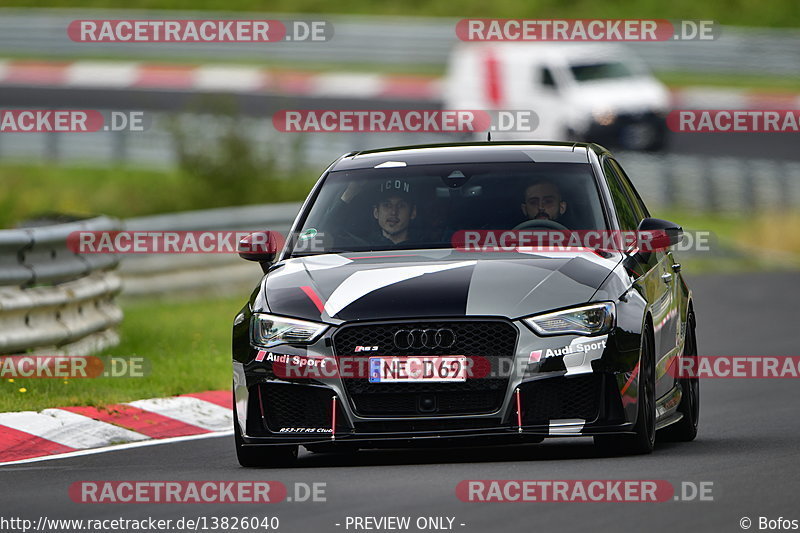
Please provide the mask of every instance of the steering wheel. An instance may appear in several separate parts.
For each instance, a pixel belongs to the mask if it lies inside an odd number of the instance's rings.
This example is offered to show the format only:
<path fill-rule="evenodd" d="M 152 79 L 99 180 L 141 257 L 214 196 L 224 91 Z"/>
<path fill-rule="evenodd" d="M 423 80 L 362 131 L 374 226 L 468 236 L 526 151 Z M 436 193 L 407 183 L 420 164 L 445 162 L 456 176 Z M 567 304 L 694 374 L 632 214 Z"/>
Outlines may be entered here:
<path fill-rule="evenodd" d="M 568 228 L 561 224 L 557 222 L 551 220 L 543 219 L 533 219 L 522 222 L 512 229 L 515 230 L 519 230 L 535 228 L 544 228 L 554 230 L 564 231 L 568 231 Z"/>

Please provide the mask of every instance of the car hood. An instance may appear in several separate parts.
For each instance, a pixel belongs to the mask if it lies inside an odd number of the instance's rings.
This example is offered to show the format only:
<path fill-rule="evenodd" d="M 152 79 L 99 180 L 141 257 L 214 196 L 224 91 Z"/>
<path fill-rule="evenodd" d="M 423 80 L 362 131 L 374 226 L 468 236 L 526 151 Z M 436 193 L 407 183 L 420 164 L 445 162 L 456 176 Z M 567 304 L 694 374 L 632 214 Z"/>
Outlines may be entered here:
<path fill-rule="evenodd" d="M 600 110 L 607 109 L 616 113 L 655 111 L 666 111 L 669 106 L 669 93 L 661 83 L 654 79 L 646 77 L 639 77 L 578 83 L 571 86 L 569 101 L 580 103 L 592 110 Z"/>
<path fill-rule="evenodd" d="M 589 251 L 467 253 L 450 250 L 403 251 L 317 255 L 287 260 L 276 265 L 265 277 L 253 310 L 331 323 L 346 321 L 448 316 L 504 316 L 512 319 L 589 300 L 623 257 L 618 253 L 599 255 Z"/>

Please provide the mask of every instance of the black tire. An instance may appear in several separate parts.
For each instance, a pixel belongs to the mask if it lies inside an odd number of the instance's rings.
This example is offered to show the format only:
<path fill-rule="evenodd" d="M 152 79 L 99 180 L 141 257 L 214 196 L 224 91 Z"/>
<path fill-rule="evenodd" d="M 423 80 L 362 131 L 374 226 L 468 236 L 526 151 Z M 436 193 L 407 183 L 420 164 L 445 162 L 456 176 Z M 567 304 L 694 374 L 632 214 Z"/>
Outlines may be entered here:
<path fill-rule="evenodd" d="M 598 435 L 594 437 L 594 444 L 607 455 L 631 455 L 648 454 L 652 452 L 655 444 L 656 425 L 655 404 L 655 365 L 654 346 L 652 333 L 648 325 L 642 337 L 642 342 L 638 383 L 637 419 L 633 429 L 634 435 Z"/>
<path fill-rule="evenodd" d="M 298 452 L 298 445 L 274 446 L 245 446 L 242 438 L 234 400 L 234 407 L 233 411 L 234 419 L 234 433 L 236 453 L 239 464 L 243 467 L 263 467 L 274 468 L 291 467 L 296 463 Z"/>
<path fill-rule="evenodd" d="M 679 378 L 679 383 L 683 394 L 677 410 L 684 416 L 680 421 L 665 428 L 659 432 L 659 438 L 675 442 L 688 442 L 694 440 L 698 432 L 700 405 L 700 389 L 699 378 Z M 685 341 L 683 357 L 697 358 L 697 350 L 694 315 L 690 312 L 687 322 L 687 332 Z"/>

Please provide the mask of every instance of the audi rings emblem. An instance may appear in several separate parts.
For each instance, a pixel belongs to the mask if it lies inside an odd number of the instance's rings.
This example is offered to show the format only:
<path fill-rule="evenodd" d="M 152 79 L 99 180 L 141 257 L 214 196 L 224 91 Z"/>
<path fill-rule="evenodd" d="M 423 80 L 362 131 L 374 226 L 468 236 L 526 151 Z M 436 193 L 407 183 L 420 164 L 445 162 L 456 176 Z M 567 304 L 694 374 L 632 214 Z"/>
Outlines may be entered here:
<path fill-rule="evenodd" d="M 394 344 L 399 349 L 420 349 L 425 348 L 429 349 L 442 348 L 451 348 L 455 343 L 456 338 L 453 330 L 446 328 L 439 329 L 413 329 L 409 330 L 401 329 L 394 334 Z"/>

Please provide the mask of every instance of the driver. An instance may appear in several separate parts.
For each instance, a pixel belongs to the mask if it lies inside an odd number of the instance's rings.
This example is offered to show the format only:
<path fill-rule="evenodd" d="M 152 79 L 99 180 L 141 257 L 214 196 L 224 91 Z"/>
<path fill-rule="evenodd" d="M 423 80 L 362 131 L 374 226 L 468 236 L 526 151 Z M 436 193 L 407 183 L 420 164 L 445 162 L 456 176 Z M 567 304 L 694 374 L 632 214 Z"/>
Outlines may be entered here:
<path fill-rule="evenodd" d="M 559 221 L 566 211 L 567 207 L 567 203 L 562 197 L 559 187 L 551 181 L 546 179 L 542 179 L 528 185 L 524 191 L 521 207 L 523 214 L 530 220 L 542 220 Z"/>
<path fill-rule="evenodd" d="M 417 215 L 416 205 L 412 195 L 411 185 L 406 181 L 401 179 L 387 179 L 381 183 L 377 202 L 373 205 L 373 216 L 378 224 L 379 235 L 376 240 L 383 244 L 394 245 L 402 243 L 410 239 L 409 226 L 411 222 Z"/>

